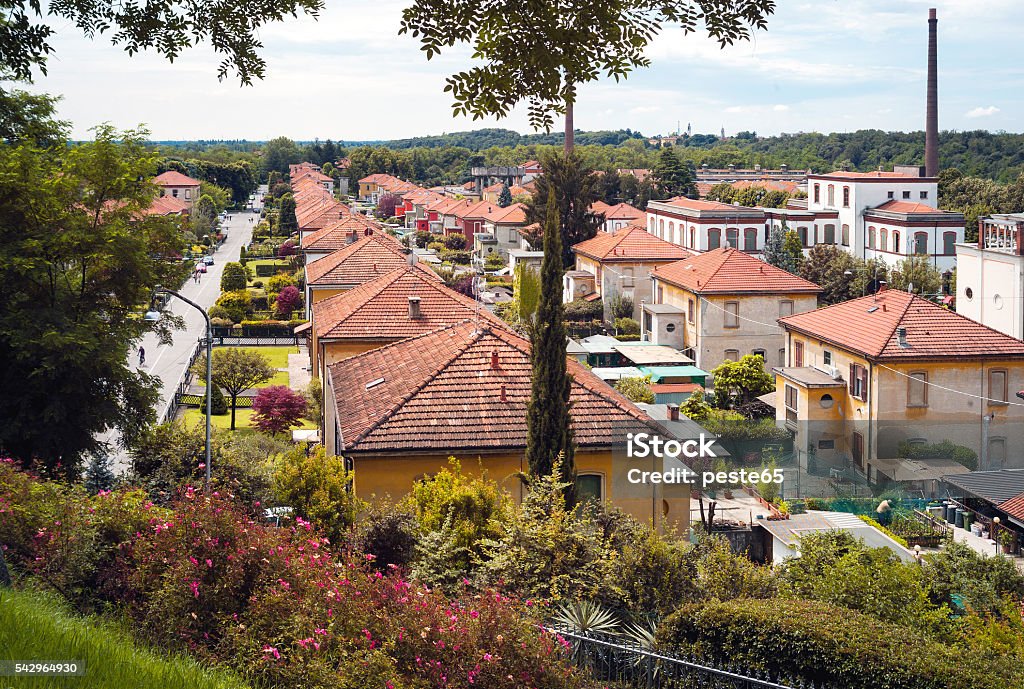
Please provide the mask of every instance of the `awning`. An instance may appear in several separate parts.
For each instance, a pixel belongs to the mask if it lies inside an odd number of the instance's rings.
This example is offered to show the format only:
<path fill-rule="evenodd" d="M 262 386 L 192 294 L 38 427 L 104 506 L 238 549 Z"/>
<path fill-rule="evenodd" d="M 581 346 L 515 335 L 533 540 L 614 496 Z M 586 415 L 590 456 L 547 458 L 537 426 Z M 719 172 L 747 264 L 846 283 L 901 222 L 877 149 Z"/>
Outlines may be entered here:
<path fill-rule="evenodd" d="M 295 335 L 299 335 L 300 333 L 304 333 L 312 328 L 312 321 L 310 321 L 295 327 L 293 331 Z"/>
<path fill-rule="evenodd" d="M 658 383 L 667 378 L 677 378 L 682 377 L 695 378 L 706 378 L 709 374 L 705 371 L 693 365 L 682 365 L 678 366 L 640 366 L 640 370 L 652 376 L 652 382 Z"/>

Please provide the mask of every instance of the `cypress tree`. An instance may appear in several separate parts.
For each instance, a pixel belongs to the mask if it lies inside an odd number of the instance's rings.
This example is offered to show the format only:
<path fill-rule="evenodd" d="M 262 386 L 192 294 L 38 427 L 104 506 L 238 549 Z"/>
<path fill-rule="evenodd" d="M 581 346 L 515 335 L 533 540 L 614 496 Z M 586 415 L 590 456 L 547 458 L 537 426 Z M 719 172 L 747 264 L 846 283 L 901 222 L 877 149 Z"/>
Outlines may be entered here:
<path fill-rule="evenodd" d="M 541 273 L 541 291 L 534 323 L 531 354 L 532 374 L 531 398 L 527 410 L 527 436 L 526 459 L 532 476 L 551 475 L 557 457 L 562 454 L 559 480 L 569 484 L 566 493 L 567 505 L 575 504 L 575 476 L 574 449 L 569 400 L 572 379 L 567 370 L 567 337 L 563 317 L 562 288 L 562 240 L 555 194 L 549 194 L 543 240 L 544 256 Z"/>
<path fill-rule="evenodd" d="M 497 199 L 497 206 L 504 208 L 512 204 L 513 200 L 510 189 L 507 183 L 504 183 Z"/>
<path fill-rule="evenodd" d="M 279 206 L 279 227 L 281 234 L 287 235 L 297 230 L 298 226 L 296 216 L 296 205 L 294 198 L 291 194 L 287 194 L 281 198 Z"/>

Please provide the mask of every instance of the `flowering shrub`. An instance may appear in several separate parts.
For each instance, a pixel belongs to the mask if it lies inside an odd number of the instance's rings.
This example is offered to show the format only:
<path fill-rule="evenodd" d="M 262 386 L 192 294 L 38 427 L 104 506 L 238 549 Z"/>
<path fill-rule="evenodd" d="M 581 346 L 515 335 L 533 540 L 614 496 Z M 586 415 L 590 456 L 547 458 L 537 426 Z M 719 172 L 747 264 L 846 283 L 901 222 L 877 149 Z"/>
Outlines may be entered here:
<path fill-rule="evenodd" d="M 301 306 L 302 302 L 302 298 L 298 288 L 293 285 L 287 285 L 278 293 L 275 302 L 275 313 L 278 318 L 286 319 L 290 317 L 293 312 Z"/>
<path fill-rule="evenodd" d="M 0 539 L 11 544 L 12 562 L 48 578 L 62 570 L 58 590 L 75 590 L 119 604 L 140 635 L 165 648 L 183 648 L 210 661 L 226 664 L 271 686 L 320 688 L 390 687 L 394 689 L 437 687 L 508 689 L 523 687 L 570 689 L 587 685 L 567 660 L 564 642 L 540 629 L 530 607 L 496 592 L 463 593 L 459 602 L 405 580 L 396 570 L 375 571 L 370 556 L 347 555 L 339 561 L 325 538 L 300 516 L 291 528 L 274 528 L 253 520 L 226 495 L 185 489 L 170 509 L 155 508 L 137 492 L 104 493 L 93 498 L 59 485 L 40 482 L 6 464 L 0 464 Z M 102 551 L 93 561 L 83 557 L 86 544 Z"/>

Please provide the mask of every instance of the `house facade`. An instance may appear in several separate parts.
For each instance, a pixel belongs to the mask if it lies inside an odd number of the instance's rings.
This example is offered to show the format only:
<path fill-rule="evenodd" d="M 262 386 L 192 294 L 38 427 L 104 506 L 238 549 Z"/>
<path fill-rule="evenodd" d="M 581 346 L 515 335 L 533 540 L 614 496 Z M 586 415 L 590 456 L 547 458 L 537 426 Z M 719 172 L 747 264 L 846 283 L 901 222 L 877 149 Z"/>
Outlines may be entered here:
<path fill-rule="evenodd" d="M 170 170 L 162 173 L 153 179 L 153 183 L 160 189 L 160 196 L 169 196 L 185 203 L 190 211 L 201 196 L 201 182 L 177 171 Z"/>
<path fill-rule="evenodd" d="M 633 318 L 640 320 L 642 302 L 652 303 L 652 282 L 650 278 L 652 270 L 691 255 L 685 249 L 649 234 L 642 226 L 632 225 L 613 234 L 601 230 L 595 237 L 572 246 L 576 259 L 575 271 L 568 271 L 563 277 L 563 294 L 566 301 L 571 301 L 578 295 L 586 296 L 591 293 L 589 289 L 581 292 L 582 286 L 593 287 L 599 297 L 603 299 L 606 307 L 606 320 L 610 315 L 610 304 L 617 296 L 633 300 Z"/>
<path fill-rule="evenodd" d="M 780 317 L 815 309 L 821 288 L 817 285 L 780 269 L 746 253 L 730 247 L 710 251 L 659 267 L 651 273 L 653 300 L 642 308 L 641 330 L 645 340 L 679 349 L 692 358 L 699 368 L 709 372 L 724 361 L 735 361 L 747 354 L 759 354 L 768 366 L 781 365 L 785 355 L 785 332 L 775 321 Z"/>
<path fill-rule="evenodd" d="M 956 244 L 957 273 L 956 288 L 956 312 L 1017 339 L 1024 339 L 1024 213 L 992 215 L 979 221 L 979 238 L 975 244 Z"/>
<path fill-rule="evenodd" d="M 410 491 L 416 479 L 436 473 L 448 465 L 448 457 L 457 457 L 464 472 L 478 475 L 484 471 L 519 501 L 525 488 L 516 475 L 526 471 L 526 408 L 531 392 L 530 342 L 503 328 L 467 321 L 360 354 L 329 366 L 325 382 L 325 446 L 329 454 L 342 456 L 353 469 L 355 492 L 364 498 L 374 495 L 396 501 Z M 619 452 L 629 432 L 666 433 L 652 418 L 573 359 L 566 360 L 573 380 L 570 394 L 578 493 L 581 497 L 607 501 L 639 519 L 652 522 L 658 528 L 687 529 L 689 517 L 689 485 L 635 484 L 628 480 L 628 464 Z"/>
<path fill-rule="evenodd" d="M 897 290 L 883 290 L 877 294 L 778 319 L 785 333 L 786 365 L 775 367 L 777 420 L 794 431 L 800 466 L 811 473 L 849 472 L 872 483 L 919 480 L 923 484 L 949 473 L 966 472 L 967 468 L 931 448 L 946 441 L 974 453 L 979 469 L 1020 468 L 1024 462 L 1012 449 L 1024 442 L 1024 407 L 1013 403 L 1016 391 L 1024 388 L 1024 343 L 914 295 Z"/>

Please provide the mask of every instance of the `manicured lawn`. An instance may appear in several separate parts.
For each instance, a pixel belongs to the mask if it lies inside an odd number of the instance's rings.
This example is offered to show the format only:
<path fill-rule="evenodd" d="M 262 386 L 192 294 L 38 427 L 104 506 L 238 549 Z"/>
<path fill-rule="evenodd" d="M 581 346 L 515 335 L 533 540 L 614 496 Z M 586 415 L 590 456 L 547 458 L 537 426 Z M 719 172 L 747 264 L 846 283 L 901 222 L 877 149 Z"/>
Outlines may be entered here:
<path fill-rule="evenodd" d="M 252 430 L 251 421 L 253 410 L 249 408 L 239 408 L 236 412 L 236 432 L 248 432 Z M 185 412 L 183 418 L 185 423 L 190 426 L 205 424 L 205 415 L 197 408 L 188 408 Z M 211 424 L 214 428 L 225 430 L 230 428 L 230 408 L 227 414 L 211 416 Z M 317 425 L 307 420 L 303 420 L 302 426 L 295 428 L 316 429 Z"/>
<path fill-rule="evenodd" d="M 250 686 L 229 672 L 211 670 L 187 656 L 149 648 L 137 642 L 112 623 L 93 617 L 76 616 L 54 596 L 28 591 L 0 590 L 0 660 L 31 661 L 77 661 L 84 664 L 85 676 L 0 678 L 0 687 L 21 687 L 35 689 L 61 689 L 69 687 L 76 689 L 245 689 Z"/>

